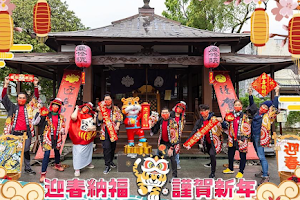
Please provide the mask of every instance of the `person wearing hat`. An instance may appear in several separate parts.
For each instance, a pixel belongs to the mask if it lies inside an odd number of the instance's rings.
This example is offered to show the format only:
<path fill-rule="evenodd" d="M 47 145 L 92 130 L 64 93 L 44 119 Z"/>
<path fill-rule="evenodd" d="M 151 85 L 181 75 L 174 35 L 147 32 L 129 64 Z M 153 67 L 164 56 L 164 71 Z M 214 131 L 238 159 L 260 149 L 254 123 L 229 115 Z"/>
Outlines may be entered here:
<path fill-rule="evenodd" d="M 27 97 L 25 93 L 21 92 L 17 94 L 17 105 L 12 102 L 9 98 L 7 94 L 7 89 L 10 82 L 9 77 L 6 77 L 4 81 L 4 85 L 2 93 L 2 100 L 1 102 L 8 113 L 7 118 L 5 124 L 4 133 L 5 135 L 10 134 L 18 136 L 22 136 L 26 132 L 28 137 L 25 142 L 24 153 L 24 157 L 25 173 L 32 175 L 34 175 L 37 173 L 31 169 L 30 162 L 30 150 L 31 140 L 34 135 L 34 128 L 32 123 L 33 117 L 33 108 L 30 104 L 26 104 L 27 100 Z M 34 86 L 34 93 L 36 98 L 39 99 L 38 82 L 40 81 L 35 77 L 33 82 Z"/>
<path fill-rule="evenodd" d="M 93 105 L 90 101 L 80 106 L 76 106 L 76 108 L 72 114 L 71 117 L 69 132 L 69 136 L 73 143 L 73 166 L 75 171 L 74 175 L 77 177 L 80 176 L 80 170 L 86 167 L 92 169 L 95 167 L 91 164 L 92 160 L 93 148 L 94 140 L 96 136 L 96 118 L 95 113 L 93 110 Z"/>
<path fill-rule="evenodd" d="M 102 140 L 103 151 L 105 163 L 105 167 L 104 174 L 108 174 L 111 170 L 111 168 L 115 168 L 117 167 L 114 163 L 113 161 L 115 153 L 116 145 L 116 141 L 112 142 L 105 124 L 106 123 L 98 106 L 98 110 L 97 125 L 100 126 L 100 140 Z M 118 132 L 121 124 L 123 121 L 123 116 L 121 110 L 116 106 L 114 106 L 111 96 L 108 94 L 106 94 L 103 101 L 98 103 L 103 103 L 105 106 L 107 112 L 113 124 L 114 128 L 115 131 Z"/>
<path fill-rule="evenodd" d="M 181 169 L 179 156 L 180 148 L 180 138 L 181 138 L 185 123 L 186 122 L 185 119 L 186 103 L 183 101 L 181 101 L 177 103 L 170 113 L 170 117 L 174 119 L 177 123 L 179 128 L 179 145 L 178 143 L 175 147 L 176 154 L 175 158 L 177 165 L 177 169 L 179 170 Z"/>
<path fill-rule="evenodd" d="M 44 157 L 42 163 L 41 175 L 40 182 L 43 183 L 46 177 L 47 169 L 51 150 L 53 149 L 55 154 L 55 164 L 54 169 L 61 172 L 65 170 L 60 164 L 60 149 L 62 145 L 62 137 L 65 133 L 65 118 L 60 114 L 63 103 L 61 99 L 56 98 L 50 102 L 49 111 L 46 107 L 42 107 L 38 113 L 37 112 L 34 120 L 33 124 L 38 126 L 41 134 L 41 142 L 42 148 L 44 152 Z"/>
<path fill-rule="evenodd" d="M 266 140 L 261 137 L 265 134 L 263 128 L 262 130 L 263 122 L 263 118 L 267 117 L 270 118 L 269 122 L 273 122 L 275 117 L 271 115 L 268 114 L 268 112 L 272 106 L 276 108 L 277 110 L 278 106 L 279 87 L 278 85 L 275 89 L 275 96 L 273 100 L 274 101 L 266 101 L 262 103 L 259 109 L 256 106 L 256 110 L 255 107 L 254 100 L 252 95 L 253 91 L 252 87 L 250 86 L 248 90 L 249 96 L 249 100 L 251 109 L 254 113 L 251 125 L 251 135 L 255 150 L 260 160 L 262 168 L 262 172 L 254 175 L 257 177 L 262 178 L 261 182 L 259 183 L 261 184 L 265 182 L 269 182 L 268 163 L 265 156 L 264 147 L 268 146 L 270 141 L 271 137 L 266 138 Z"/>

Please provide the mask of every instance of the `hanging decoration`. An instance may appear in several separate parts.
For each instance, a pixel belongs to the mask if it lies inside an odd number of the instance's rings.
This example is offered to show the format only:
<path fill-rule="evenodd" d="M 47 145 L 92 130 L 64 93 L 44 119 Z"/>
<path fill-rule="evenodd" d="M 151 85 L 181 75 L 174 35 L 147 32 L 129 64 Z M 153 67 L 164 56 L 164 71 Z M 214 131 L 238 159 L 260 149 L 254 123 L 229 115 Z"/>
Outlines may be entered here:
<path fill-rule="evenodd" d="M 83 68 L 87 68 L 91 66 L 92 59 L 92 55 L 91 48 L 89 46 L 85 45 L 77 45 L 75 49 L 75 62 L 78 67 Z"/>
<path fill-rule="evenodd" d="M 219 66 L 220 62 L 220 51 L 218 47 L 216 46 L 211 45 L 211 46 L 206 47 L 204 51 L 204 66 L 207 68 L 215 68 Z"/>
<path fill-rule="evenodd" d="M 264 97 L 270 92 L 277 86 L 278 86 L 278 83 L 270 77 L 265 73 L 264 73 L 259 77 L 252 83 L 252 87 L 260 94 Z"/>
<path fill-rule="evenodd" d="M 1 2 L 0 9 L 0 39 L 1 37 L 0 44 L 0 68 L 4 68 L 6 64 L 4 60 L 10 60 L 14 58 L 14 54 L 10 51 L 31 51 L 32 49 L 32 45 L 26 44 L 13 44 L 13 36 L 14 36 L 13 32 L 14 28 L 14 24 L 13 20 L 11 16 L 12 15 L 12 11 L 15 9 L 15 5 L 11 3 L 10 4 L 10 0 L 5 0 L 7 1 L 0 1 Z M 16 30 L 21 30 L 18 28 L 16 28 Z"/>
<path fill-rule="evenodd" d="M 46 0 L 38 0 L 34 7 L 33 14 L 33 27 L 35 34 L 36 32 L 37 40 L 40 42 L 44 43 L 48 38 L 48 34 L 51 30 L 51 12 L 50 7 Z"/>
<path fill-rule="evenodd" d="M 9 74 L 9 80 L 12 81 L 28 82 L 33 82 L 34 80 L 34 75 L 28 74 Z"/>
<path fill-rule="evenodd" d="M 288 39 L 288 47 L 289 51 L 292 55 L 292 59 L 297 66 L 299 67 L 300 63 L 299 61 L 300 57 L 300 39 L 299 35 L 300 31 L 300 14 L 298 13 L 296 14 L 294 14 L 293 18 L 289 21 L 288 32 L 289 30 Z"/>
<path fill-rule="evenodd" d="M 250 36 L 251 41 L 256 47 L 260 47 L 265 46 L 269 39 L 269 18 L 267 13 L 266 13 L 264 8 L 256 8 L 251 17 L 251 38 Z M 261 0 L 257 3 L 260 5 L 261 4 Z"/>

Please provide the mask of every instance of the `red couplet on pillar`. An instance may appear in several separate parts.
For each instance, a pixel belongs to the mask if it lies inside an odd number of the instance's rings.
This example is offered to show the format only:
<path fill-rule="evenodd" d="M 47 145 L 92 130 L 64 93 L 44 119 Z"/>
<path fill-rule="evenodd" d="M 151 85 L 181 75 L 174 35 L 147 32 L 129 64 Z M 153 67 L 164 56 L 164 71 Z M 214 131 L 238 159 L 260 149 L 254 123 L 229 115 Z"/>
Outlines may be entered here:
<path fill-rule="evenodd" d="M 141 123 L 142 125 L 141 129 L 144 130 L 150 130 L 149 120 L 150 114 L 150 104 L 146 102 L 145 102 L 141 104 L 142 108 L 142 119 Z"/>
<path fill-rule="evenodd" d="M 82 85 L 85 85 L 85 73 L 84 70 L 81 74 Z"/>
<path fill-rule="evenodd" d="M 212 84 L 213 84 L 214 80 L 214 79 L 213 75 L 214 77 L 213 71 L 210 71 L 209 74 L 209 83 Z"/>

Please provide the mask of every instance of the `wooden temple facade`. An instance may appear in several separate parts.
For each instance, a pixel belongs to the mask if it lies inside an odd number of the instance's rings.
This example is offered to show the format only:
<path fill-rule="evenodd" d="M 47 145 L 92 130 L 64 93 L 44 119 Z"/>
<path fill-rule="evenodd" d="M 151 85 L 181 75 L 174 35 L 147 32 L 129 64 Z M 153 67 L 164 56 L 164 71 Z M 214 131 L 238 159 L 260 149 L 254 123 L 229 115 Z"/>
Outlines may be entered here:
<path fill-rule="evenodd" d="M 55 96 L 65 69 L 73 69 L 82 70 L 75 66 L 74 53 L 76 45 L 85 44 L 92 48 L 92 66 L 86 69 L 86 83 L 82 87 L 78 100 L 82 102 L 90 101 L 95 103 L 103 98 L 104 94 L 111 93 L 117 105 L 121 106 L 121 97 L 139 96 L 141 100 L 150 102 L 153 110 L 159 110 L 165 106 L 172 108 L 178 100 L 183 100 L 187 102 L 189 112 L 193 113 L 200 103 L 208 104 L 212 107 L 215 113 L 219 115 L 219 110 L 212 86 L 209 84 L 208 75 L 209 70 L 203 66 L 203 50 L 210 45 L 217 45 L 221 51 L 221 63 L 219 67 L 213 70 L 229 71 L 231 79 L 237 92 L 239 91 L 238 82 L 253 77 L 258 76 L 263 72 L 273 75 L 275 71 L 285 68 L 293 64 L 290 57 L 243 55 L 236 53 L 250 42 L 250 34 L 219 33 L 183 26 L 178 22 L 156 15 L 153 8 L 146 5 L 139 9 L 139 13 L 133 16 L 113 22 L 108 26 L 94 29 L 79 31 L 50 33 L 46 45 L 56 51 L 55 53 L 32 53 L 26 54 L 16 53 L 14 59 L 6 62 L 8 66 L 17 69 L 21 72 L 26 72 L 54 80 L 53 86 L 54 90 L 53 96 Z M 168 86 L 165 90 L 157 87 L 165 84 L 169 79 L 158 78 L 150 74 L 163 72 L 164 76 L 172 78 L 172 87 Z M 121 82 L 126 90 L 113 86 Z M 133 72 L 134 77 L 128 76 L 125 70 Z M 136 85 L 135 79 L 139 79 L 141 85 Z M 118 75 L 119 81 L 114 74 Z"/>

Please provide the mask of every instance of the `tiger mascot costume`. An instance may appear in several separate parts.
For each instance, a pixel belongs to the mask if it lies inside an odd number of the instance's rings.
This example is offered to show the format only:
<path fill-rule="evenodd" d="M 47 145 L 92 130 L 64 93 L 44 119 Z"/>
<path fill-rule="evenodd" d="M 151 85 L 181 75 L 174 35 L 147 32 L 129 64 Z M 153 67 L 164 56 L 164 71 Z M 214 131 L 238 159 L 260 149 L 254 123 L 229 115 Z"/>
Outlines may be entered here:
<path fill-rule="evenodd" d="M 126 99 L 122 98 L 123 105 L 122 108 L 122 112 L 126 117 L 124 121 L 124 122 L 126 129 L 128 140 L 129 146 L 134 146 L 134 136 L 137 135 L 139 136 L 139 142 L 145 142 L 147 141 L 145 137 L 144 136 L 144 131 L 141 129 L 140 120 L 142 117 L 141 109 L 141 105 L 139 103 L 139 97 L 131 97 Z"/>

